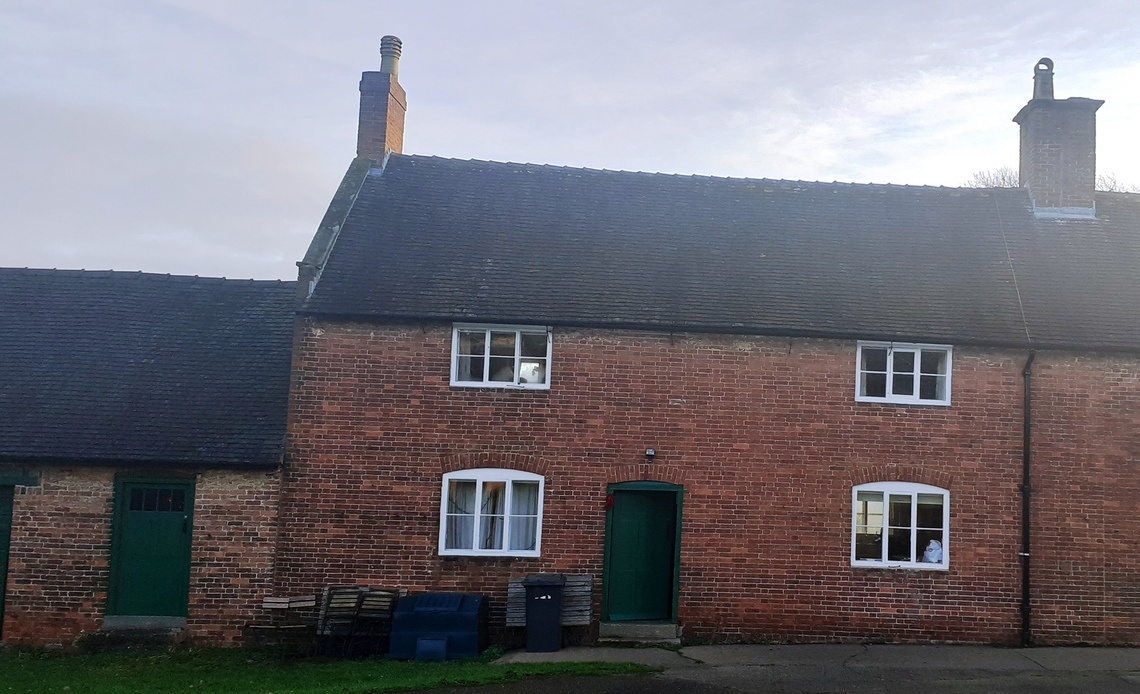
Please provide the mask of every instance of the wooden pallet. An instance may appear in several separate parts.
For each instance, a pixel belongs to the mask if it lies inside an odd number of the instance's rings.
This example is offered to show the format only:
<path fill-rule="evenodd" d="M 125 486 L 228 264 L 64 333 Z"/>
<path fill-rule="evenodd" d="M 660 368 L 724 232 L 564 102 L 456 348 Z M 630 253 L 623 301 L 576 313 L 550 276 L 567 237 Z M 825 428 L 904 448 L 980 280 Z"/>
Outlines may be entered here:
<path fill-rule="evenodd" d="M 592 619 L 593 589 L 594 575 L 565 575 L 566 582 L 563 588 L 562 614 L 561 621 L 562 626 L 578 626 L 589 625 Z M 526 605 L 525 590 L 523 586 L 523 577 L 509 579 L 507 600 L 506 627 L 525 627 L 526 620 L 525 615 Z"/>

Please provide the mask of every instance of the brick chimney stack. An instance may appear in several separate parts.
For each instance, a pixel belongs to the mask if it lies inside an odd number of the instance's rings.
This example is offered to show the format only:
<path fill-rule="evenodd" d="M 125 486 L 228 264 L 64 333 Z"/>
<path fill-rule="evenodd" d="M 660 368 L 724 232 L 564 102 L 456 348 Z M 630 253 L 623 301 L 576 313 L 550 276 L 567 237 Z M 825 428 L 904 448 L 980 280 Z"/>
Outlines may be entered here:
<path fill-rule="evenodd" d="M 1095 182 L 1095 114 L 1104 101 L 1077 97 L 1055 100 L 1053 88 L 1053 61 L 1043 57 L 1035 66 L 1033 97 L 1012 120 L 1020 125 L 1020 157 L 1019 180 L 1021 186 L 1028 188 L 1036 216 L 1055 218 L 1091 218 L 1095 216 L 1094 190 Z"/>
<path fill-rule="evenodd" d="M 382 37 L 380 44 L 381 60 L 380 70 L 376 72 L 363 72 L 360 84 L 360 103 L 357 156 L 371 159 L 381 164 L 389 152 L 402 152 L 404 124 L 406 108 L 406 94 L 397 81 L 399 59 L 403 45 L 399 38 L 389 35 Z"/>

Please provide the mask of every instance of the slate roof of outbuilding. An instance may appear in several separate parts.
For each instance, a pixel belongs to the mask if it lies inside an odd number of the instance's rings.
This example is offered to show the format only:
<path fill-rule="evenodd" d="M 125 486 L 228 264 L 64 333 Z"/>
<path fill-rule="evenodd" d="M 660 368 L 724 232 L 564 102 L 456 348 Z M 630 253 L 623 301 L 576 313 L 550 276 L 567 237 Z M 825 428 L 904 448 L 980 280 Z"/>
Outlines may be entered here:
<path fill-rule="evenodd" d="M 296 290 L 295 282 L 214 279 L 137 273 L 16 269 L 0 268 L 0 461 L 148 466 L 154 464 L 228 468 L 273 467 L 280 462 L 284 440 Z"/>
<path fill-rule="evenodd" d="M 448 159 L 392 154 L 383 169 L 374 167 L 363 181 L 304 313 L 383 320 L 475 321 L 923 341 L 969 344 L 1134 350 L 1140 347 L 1140 194 L 1099 194 L 1096 221 L 1037 220 L 1024 189 L 974 189 L 681 176 Z"/>

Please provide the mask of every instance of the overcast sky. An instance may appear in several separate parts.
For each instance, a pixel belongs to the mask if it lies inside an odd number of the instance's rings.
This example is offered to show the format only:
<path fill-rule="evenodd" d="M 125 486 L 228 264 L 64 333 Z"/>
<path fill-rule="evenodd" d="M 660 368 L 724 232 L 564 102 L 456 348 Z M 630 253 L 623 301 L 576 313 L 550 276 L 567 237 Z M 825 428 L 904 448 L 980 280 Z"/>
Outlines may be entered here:
<path fill-rule="evenodd" d="M 1081 96 L 1106 100 L 1098 115 L 1098 169 L 1130 184 L 1140 182 L 1140 55 L 1140 4 L 1133 0 L 920 2 L 913 0 L 730 2 L 367 0 L 0 0 L 0 265 L 124 270 L 289 279 L 354 153 L 360 71 L 377 69 L 379 36 L 394 33 L 405 42 L 399 80 L 408 93 L 405 153 L 615 169 L 830 181 L 959 185 L 976 170 L 1017 165 L 1017 127 L 1010 119 L 1031 96 L 1033 65 L 1043 55 L 1055 59 L 1056 97 Z"/>

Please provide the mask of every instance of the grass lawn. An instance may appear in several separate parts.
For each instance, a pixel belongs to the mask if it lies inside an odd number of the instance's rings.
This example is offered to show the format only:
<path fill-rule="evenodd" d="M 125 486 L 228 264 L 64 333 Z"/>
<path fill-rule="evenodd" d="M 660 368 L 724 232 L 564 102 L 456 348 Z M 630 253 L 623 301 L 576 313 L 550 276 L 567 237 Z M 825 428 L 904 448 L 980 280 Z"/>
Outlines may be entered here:
<path fill-rule="evenodd" d="M 348 694 L 500 683 L 536 676 L 650 673 L 653 669 L 633 664 L 590 663 L 536 663 L 495 665 L 480 659 L 442 663 L 419 663 L 378 660 L 280 660 L 260 652 L 231 649 L 205 649 L 158 655 L 113 654 L 67 655 L 36 652 L 0 652 L 0 694 L 46 692 L 76 694 L 178 693 L 273 694 L 329 693 Z"/>

